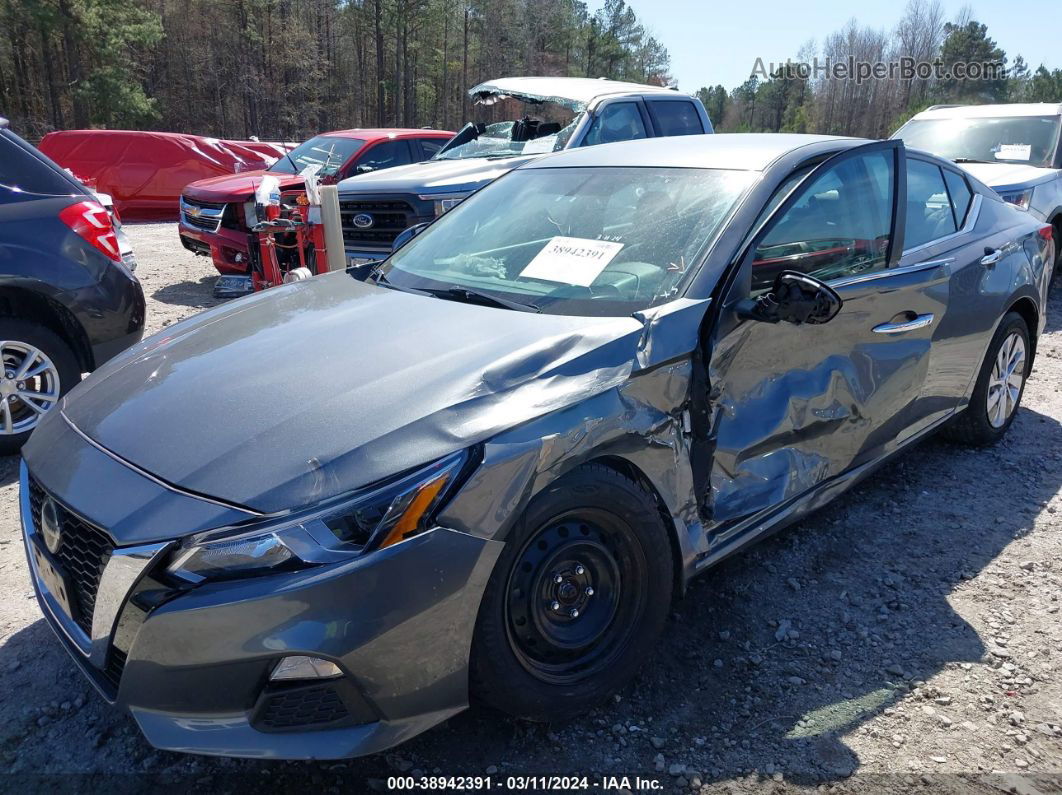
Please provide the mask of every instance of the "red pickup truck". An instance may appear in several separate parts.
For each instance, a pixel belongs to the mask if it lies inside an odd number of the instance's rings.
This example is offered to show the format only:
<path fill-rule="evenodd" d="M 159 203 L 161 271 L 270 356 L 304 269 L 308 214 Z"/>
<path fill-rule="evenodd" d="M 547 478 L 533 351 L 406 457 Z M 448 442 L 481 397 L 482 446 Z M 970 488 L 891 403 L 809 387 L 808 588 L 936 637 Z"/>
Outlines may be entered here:
<path fill-rule="evenodd" d="M 258 253 L 251 243 L 249 229 L 254 223 L 254 193 L 263 176 L 268 174 L 279 178 L 281 190 L 296 190 L 304 186 L 300 174 L 307 166 L 320 165 L 319 173 L 325 182 L 336 182 L 355 175 L 430 159 L 452 136 L 453 132 L 419 129 L 352 129 L 324 133 L 304 142 L 265 170 L 250 171 L 196 181 L 186 186 L 181 195 L 179 233 L 183 246 L 197 254 L 211 257 L 216 268 L 223 275 L 248 273 L 250 258 Z"/>

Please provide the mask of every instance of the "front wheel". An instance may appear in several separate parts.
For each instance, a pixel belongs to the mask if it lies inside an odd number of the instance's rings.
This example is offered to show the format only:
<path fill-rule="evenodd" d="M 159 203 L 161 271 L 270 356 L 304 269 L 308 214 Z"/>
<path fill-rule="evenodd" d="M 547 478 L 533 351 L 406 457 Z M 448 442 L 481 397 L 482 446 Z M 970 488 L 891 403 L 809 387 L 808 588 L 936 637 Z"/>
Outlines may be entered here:
<path fill-rule="evenodd" d="M 1015 418 L 1030 368 L 1032 351 L 1028 326 L 1023 318 L 1017 312 L 1009 312 L 1003 319 L 993 338 L 979 373 L 969 406 L 945 430 L 946 436 L 954 441 L 975 446 L 993 444 L 1004 436 Z"/>
<path fill-rule="evenodd" d="M 474 695 L 494 707 L 519 717 L 541 721 L 569 719 L 589 710 L 628 682 L 655 647 L 671 602 L 673 573 L 670 539 L 655 501 L 638 483 L 603 465 L 584 465 L 552 485 L 534 499 L 510 535 L 486 589 L 478 617 L 472 649 L 472 687 Z"/>

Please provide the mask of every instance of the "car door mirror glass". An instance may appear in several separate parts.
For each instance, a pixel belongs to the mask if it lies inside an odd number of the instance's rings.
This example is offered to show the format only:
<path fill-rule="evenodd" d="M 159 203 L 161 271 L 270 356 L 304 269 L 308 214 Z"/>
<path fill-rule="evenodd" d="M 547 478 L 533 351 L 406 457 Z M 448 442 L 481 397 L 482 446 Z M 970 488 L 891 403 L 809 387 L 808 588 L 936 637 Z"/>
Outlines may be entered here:
<path fill-rule="evenodd" d="M 738 304 L 737 311 L 741 318 L 773 323 L 784 321 L 797 325 L 827 323 L 837 315 L 844 303 L 836 291 L 824 282 L 812 276 L 795 271 L 784 271 L 778 274 L 771 290 L 755 298 L 746 299 Z"/>

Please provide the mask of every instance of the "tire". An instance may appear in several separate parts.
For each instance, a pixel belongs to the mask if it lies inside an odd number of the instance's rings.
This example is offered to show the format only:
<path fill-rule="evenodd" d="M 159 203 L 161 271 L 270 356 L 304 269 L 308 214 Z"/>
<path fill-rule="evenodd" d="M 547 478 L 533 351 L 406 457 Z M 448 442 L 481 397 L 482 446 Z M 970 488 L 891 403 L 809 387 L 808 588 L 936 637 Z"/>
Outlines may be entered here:
<path fill-rule="evenodd" d="M 995 443 L 1004 436 L 1015 418 L 1029 373 L 1032 352 L 1029 329 L 1024 319 L 1017 312 L 1009 312 L 1004 317 L 993 338 L 979 372 L 970 403 L 956 419 L 944 429 L 945 436 L 953 441 L 972 446 L 983 446 Z M 997 382 L 1000 375 L 997 365 L 1016 367 L 1015 374 L 1020 374 L 1020 385 L 1016 385 L 1012 378 L 1008 382 L 1012 388 L 1005 391 Z M 1015 361 L 1015 349 L 1011 348 L 1008 355 L 1003 350 L 1005 343 L 1009 344 L 1015 338 L 1021 342 L 1021 362 Z M 1003 403 L 1001 414 L 997 394 Z"/>
<path fill-rule="evenodd" d="M 40 417 L 58 404 L 58 400 L 80 381 L 81 370 L 69 345 L 50 329 L 32 321 L 10 318 L 0 318 L 0 355 L 3 359 L 3 370 L 0 374 L 0 454 L 16 454 L 39 422 Z M 29 377 L 23 375 L 18 381 L 13 378 L 30 357 L 29 366 Z M 28 398 L 29 394 L 43 397 Z"/>
<path fill-rule="evenodd" d="M 669 535 L 655 501 L 638 483 L 601 464 L 582 465 L 535 497 L 512 530 L 485 591 L 476 624 L 471 654 L 471 687 L 474 697 L 504 712 L 533 721 L 566 721 L 598 705 L 631 680 L 655 647 L 670 608 L 674 573 Z"/>

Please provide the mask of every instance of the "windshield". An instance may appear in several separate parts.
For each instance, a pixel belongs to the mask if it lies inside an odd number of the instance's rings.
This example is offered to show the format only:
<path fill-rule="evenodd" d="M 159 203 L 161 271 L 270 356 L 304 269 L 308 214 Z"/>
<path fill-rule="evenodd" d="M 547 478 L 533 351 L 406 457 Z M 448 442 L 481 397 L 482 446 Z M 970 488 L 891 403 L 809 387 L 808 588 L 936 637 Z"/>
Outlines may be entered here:
<path fill-rule="evenodd" d="M 755 172 L 677 168 L 600 167 L 517 170 L 479 191 L 439 219 L 384 263 L 380 275 L 392 285 L 430 291 L 466 289 L 533 306 L 541 311 L 558 314 L 612 316 L 625 315 L 674 298 L 717 235 L 733 207 L 754 178 Z"/>
<path fill-rule="evenodd" d="M 554 102 L 527 103 L 510 97 L 489 106 L 494 116 L 502 115 L 510 120 L 470 123 L 432 159 L 449 160 L 472 158 L 507 157 L 554 152 L 565 148 L 582 115 Z"/>
<path fill-rule="evenodd" d="M 1041 167 L 1052 167 L 1059 136 L 1060 120 L 1058 116 L 1039 117 L 959 118 L 911 120 L 897 132 L 896 137 L 901 138 L 907 146 L 925 150 L 952 160 L 995 163 L 995 162 L 1018 163 Z"/>
<path fill-rule="evenodd" d="M 365 143 L 363 139 L 329 136 L 318 136 L 303 143 L 269 167 L 268 171 L 291 174 L 301 173 L 308 165 L 321 165 L 319 176 L 333 176 Z"/>

